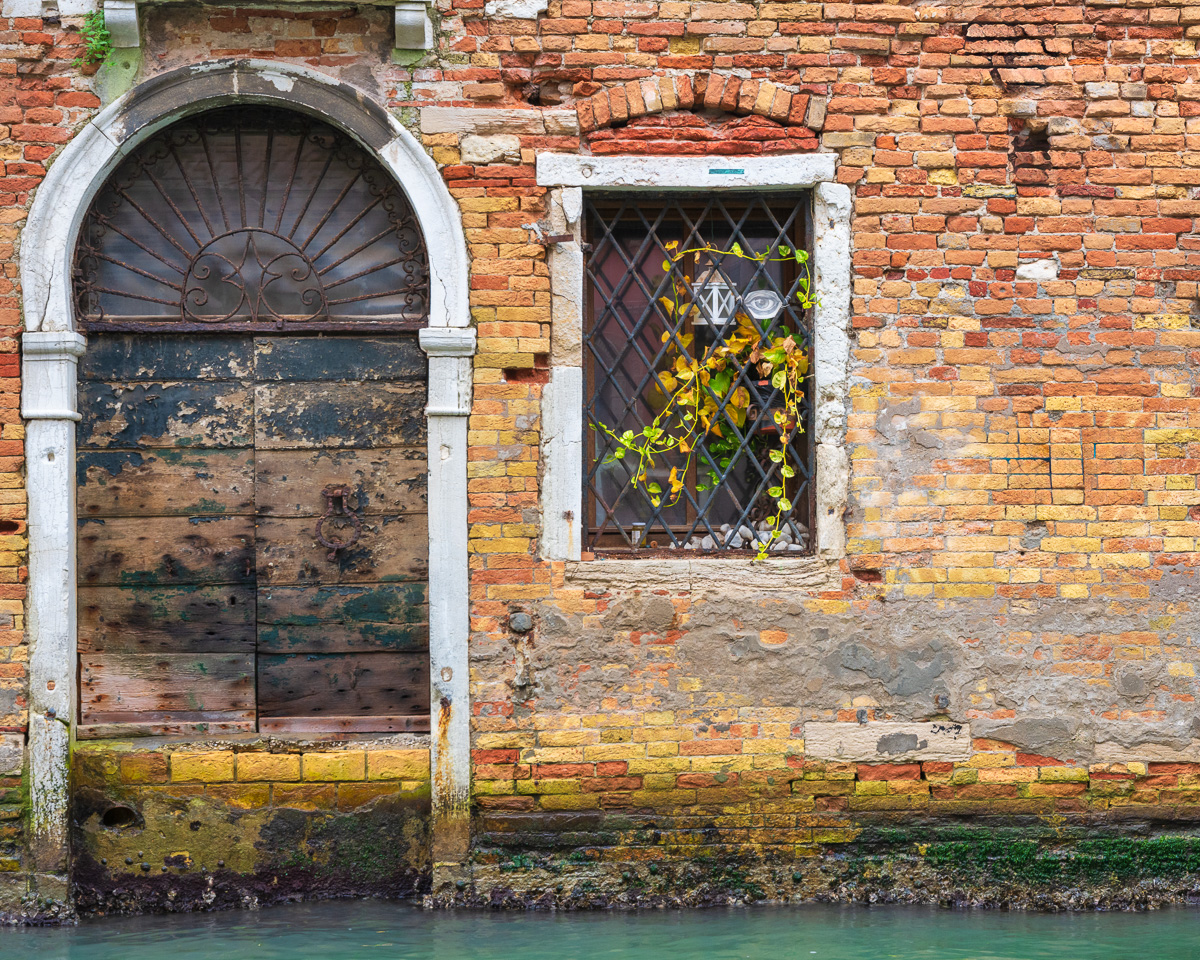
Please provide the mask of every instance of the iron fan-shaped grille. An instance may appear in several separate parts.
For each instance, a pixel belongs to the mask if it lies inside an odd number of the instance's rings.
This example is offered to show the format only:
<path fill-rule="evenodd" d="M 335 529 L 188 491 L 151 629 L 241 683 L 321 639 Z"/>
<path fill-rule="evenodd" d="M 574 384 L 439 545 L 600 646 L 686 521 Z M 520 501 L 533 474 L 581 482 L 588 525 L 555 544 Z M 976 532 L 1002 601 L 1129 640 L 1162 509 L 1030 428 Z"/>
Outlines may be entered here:
<path fill-rule="evenodd" d="M 411 329 L 423 326 L 428 312 L 428 261 L 416 215 L 399 186 L 363 148 L 333 127 L 302 114 L 260 107 L 237 107 L 214 111 L 174 124 L 136 149 L 105 183 L 84 220 L 76 250 L 75 281 L 78 313 L 84 328 L 133 331 L 159 329 L 237 331 Z"/>

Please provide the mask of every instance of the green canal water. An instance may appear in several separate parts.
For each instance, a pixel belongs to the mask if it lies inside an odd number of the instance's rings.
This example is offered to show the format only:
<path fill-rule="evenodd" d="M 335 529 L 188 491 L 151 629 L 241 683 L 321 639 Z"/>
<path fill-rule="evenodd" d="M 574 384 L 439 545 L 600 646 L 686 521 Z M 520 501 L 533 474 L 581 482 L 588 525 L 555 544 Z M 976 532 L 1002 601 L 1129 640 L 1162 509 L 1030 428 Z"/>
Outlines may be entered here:
<path fill-rule="evenodd" d="M 1049 960 L 1196 960 L 1200 957 L 1200 911 L 1182 908 L 1145 913 L 1037 914 L 902 907 L 849 907 L 817 905 L 676 911 L 584 913 L 426 912 L 410 906 L 369 901 L 279 906 L 262 911 L 102 920 L 62 929 L 0 929 L 0 958 L 7 960 L 385 960 L 658 960 Z"/>

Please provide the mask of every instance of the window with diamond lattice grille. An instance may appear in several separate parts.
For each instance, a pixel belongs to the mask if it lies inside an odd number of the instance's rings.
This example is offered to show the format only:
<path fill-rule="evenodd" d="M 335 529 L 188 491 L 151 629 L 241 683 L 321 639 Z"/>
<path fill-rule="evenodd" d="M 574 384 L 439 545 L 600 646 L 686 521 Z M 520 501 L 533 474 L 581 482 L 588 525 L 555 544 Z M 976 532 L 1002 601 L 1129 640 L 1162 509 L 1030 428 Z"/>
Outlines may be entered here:
<path fill-rule="evenodd" d="M 782 416 L 783 396 L 747 354 L 710 381 L 706 393 L 715 410 L 712 429 L 697 432 L 690 451 L 657 455 L 639 484 L 634 481 L 638 457 L 621 451 L 611 434 L 638 433 L 665 410 L 673 383 L 664 376 L 680 362 L 702 361 L 733 336 L 751 330 L 763 348 L 788 335 L 812 364 L 812 337 L 803 295 L 810 280 L 806 262 L 809 202 L 804 195 L 759 194 L 695 199 L 669 196 L 588 194 L 586 213 L 588 315 L 584 349 L 586 530 L 589 549 L 603 551 L 690 551 L 752 555 L 767 538 L 773 555 L 809 552 L 814 470 L 808 378 L 797 418 Z M 781 489 L 788 506 L 778 523 L 779 537 L 770 537 Z M 668 485 L 673 472 L 684 484 L 671 498 Z M 771 453 L 786 449 L 782 462 Z"/>

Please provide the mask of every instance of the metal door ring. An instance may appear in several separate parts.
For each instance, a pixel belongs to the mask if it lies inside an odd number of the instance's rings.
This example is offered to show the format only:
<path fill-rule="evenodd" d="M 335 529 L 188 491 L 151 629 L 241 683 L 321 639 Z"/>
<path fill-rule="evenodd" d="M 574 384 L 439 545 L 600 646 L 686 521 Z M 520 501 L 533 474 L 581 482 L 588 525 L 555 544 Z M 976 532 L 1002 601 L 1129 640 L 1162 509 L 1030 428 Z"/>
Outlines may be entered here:
<path fill-rule="evenodd" d="M 351 487 L 343 485 L 329 485 L 322 492 L 327 504 L 325 514 L 318 520 L 315 533 L 317 540 L 330 550 L 326 558 L 331 561 L 335 560 L 338 551 L 349 548 L 357 542 L 361 533 L 362 524 L 360 518 L 347 507 L 346 500 L 352 493 Z M 348 538 L 343 541 L 332 540 L 326 537 L 323 532 L 324 523 L 331 518 L 349 521 L 353 528 Z"/>

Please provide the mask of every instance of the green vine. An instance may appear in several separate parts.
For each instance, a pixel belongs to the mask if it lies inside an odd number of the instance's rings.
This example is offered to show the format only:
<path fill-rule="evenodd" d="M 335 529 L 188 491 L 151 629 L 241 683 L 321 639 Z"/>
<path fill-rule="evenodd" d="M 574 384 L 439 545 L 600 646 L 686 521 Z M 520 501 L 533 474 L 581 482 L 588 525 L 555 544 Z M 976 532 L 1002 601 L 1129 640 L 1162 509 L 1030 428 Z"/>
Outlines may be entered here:
<path fill-rule="evenodd" d="M 674 323 L 660 337 L 667 346 L 667 367 L 657 372 L 656 389 L 665 402 L 651 423 L 639 431 L 627 430 L 620 432 L 602 423 L 596 425 L 616 446 L 603 462 L 622 460 L 631 454 L 638 459 L 629 483 L 636 489 L 643 486 L 654 506 L 673 506 L 679 500 L 698 445 L 704 442 L 707 462 L 703 467 L 707 482 L 696 485 L 701 492 L 719 483 L 717 468 L 724 472 L 740 445 L 736 435 L 727 435 L 722 426 L 723 419 L 740 431 L 745 425 L 752 400 L 748 388 L 735 385 L 745 367 L 752 367 L 780 393 L 783 405 L 771 413 L 780 438 L 778 447 L 767 452 L 770 460 L 779 466 L 782 483 L 767 489 L 776 512 L 768 520 L 771 536 L 758 540 L 758 559 L 765 558 L 780 535 L 782 518 L 793 508 L 784 487 L 800 465 L 789 463 L 788 441 L 794 432 L 802 429 L 803 382 L 809 371 L 809 356 L 787 329 L 776 329 L 774 322 L 761 331 L 745 313 L 735 314 L 735 330 L 698 360 L 687 353 L 695 337 L 678 332 L 684 319 L 699 315 L 699 306 L 689 301 L 692 278 L 683 275 L 670 284 L 671 293 L 658 300 Z M 797 284 L 796 299 L 804 309 L 814 306 L 807 252 L 782 245 L 761 253 L 747 252 L 736 242 L 727 251 L 708 245 L 679 250 L 675 241 L 664 244 L 669 258 L 662 265 L 665 274 L 679 273 L 678 262 L 688 255 L 731 256 L 760 263 L 795 263 L 802 272 Z M 677 453 L 685 455 L 684 466 L 670 469 L 667 492 L 647 476 L 659 457 Z"/>
<path fill-rule="evenodd" d="M 84 54 L 73 62 L 76 67 L 100 65 L 110 56 L 113 50 L 111 35 L 105 24 L 105 18 L 102 10 L 86 13 L 80 32 L 84 45 Z"/>

